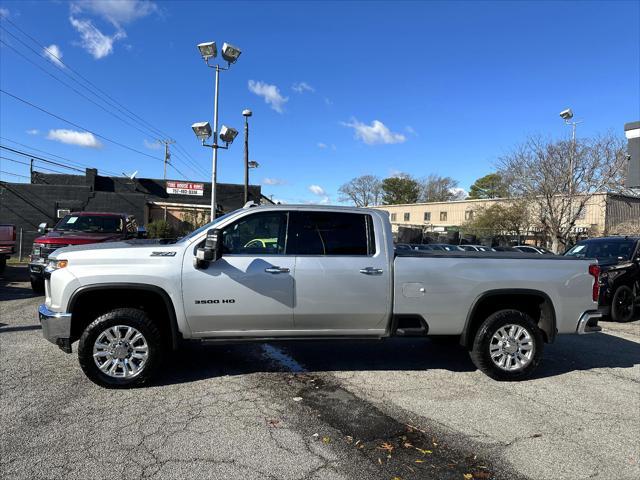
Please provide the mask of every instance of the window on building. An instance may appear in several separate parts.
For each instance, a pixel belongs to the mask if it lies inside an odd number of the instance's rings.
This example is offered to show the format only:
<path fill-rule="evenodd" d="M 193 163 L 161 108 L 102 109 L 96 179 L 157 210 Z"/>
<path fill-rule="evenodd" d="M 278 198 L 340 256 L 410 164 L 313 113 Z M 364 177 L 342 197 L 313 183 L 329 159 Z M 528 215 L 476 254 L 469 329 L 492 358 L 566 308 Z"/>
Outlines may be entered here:
<path fill-rule="evenodd" d="M 427 221 L 431 221 L 431 212 L 424 212 L 424 221 L 429 222 Z"/>
<path fill-rule="evenodd" d="M 441 211 L 440 214 L 440 221 L 447 221 L 447 212 L 445 211 Z"/>
<path fill-rule="evenodd" d="M 405 223 L 406 221 L 410 221 L 410 213 L 404 213 L 404 219 Z"/>
<path fill-rule="evenodd" d="M 395 213 L 391 213 L 390 215 L 390 219 L 393 223 L 394 222 L 397 220 L 397 214 Z"/>
<path fill-rule="evenodd" d="M 292 220 L 289 230 L 289 241 L 292 246 L 287 248 L 287 254 L 324 256 L 325 255 L 337 255 L 364 256 L 375 253 L 375 245 L 372 219 L 370 215 L 328 212 L 296 212 L 291 215 Z"/>
<path fill-rule="evenodd" d="M 474 212 L 472 210 L 468 210 L 466 211 L 465 212 L 465 219 L 466 221 L 470 221 L 473 220 L 474 216 Z"/>

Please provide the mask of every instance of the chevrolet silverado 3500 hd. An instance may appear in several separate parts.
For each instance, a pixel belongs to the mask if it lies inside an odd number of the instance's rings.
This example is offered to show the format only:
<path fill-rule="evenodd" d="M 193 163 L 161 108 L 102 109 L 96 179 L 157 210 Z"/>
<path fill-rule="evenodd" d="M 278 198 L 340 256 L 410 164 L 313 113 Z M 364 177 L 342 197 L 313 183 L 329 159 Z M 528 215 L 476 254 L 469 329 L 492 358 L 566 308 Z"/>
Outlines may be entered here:
<path fill-rule="evenodd" d="M 514 380 L 528 377 L 541 361 L 544 343 L 552 343 L 557 334 L 598 332 L 598 266 L 590 261 L 561 257 L 506 253 L 394 251 L 391 226 L 386 212 L 359 208 L 280 205 L 254 207 L 248 206 L 221 217 L 172 244 L 137 244 L 131 241 L 62 248 L 52 253 L 45 271 L 46 302 L 38 308 L 44 336 L 69 354 L 77 340 L 80 366 L 92 381 L 106 387 L 128 387 L 146 382 L 161 369 L 162 359 L 183 340 L 233 340 L 379 338 L 394 336 L 457 336 L 477 367 L 495 380 Z"/>

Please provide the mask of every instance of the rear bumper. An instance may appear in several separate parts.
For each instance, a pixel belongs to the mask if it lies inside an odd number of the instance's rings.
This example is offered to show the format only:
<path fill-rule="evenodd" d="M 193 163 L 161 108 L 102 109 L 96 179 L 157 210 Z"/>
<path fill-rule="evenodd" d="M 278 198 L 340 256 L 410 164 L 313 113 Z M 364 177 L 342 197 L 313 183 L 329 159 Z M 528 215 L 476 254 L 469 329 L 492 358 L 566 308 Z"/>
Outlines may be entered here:
<path fill-rule="evenodd" d="M 603 329 L 598 325 L 598 321 L 603 318 L 603 313 L 600 311 L 587 311 L 581 315 L 576 328 L 576 333 L 581 334 L 593 333 L 601 331 Z"/>
<path fill-rule="evenodd" d="M 38 309 L 38 314 L 42 327 L 43 337 L 52 343 L 58 346 L 67 353 L 71 353 L 71 313 L 55 312 L 48 309 L 43 303 Z"/>

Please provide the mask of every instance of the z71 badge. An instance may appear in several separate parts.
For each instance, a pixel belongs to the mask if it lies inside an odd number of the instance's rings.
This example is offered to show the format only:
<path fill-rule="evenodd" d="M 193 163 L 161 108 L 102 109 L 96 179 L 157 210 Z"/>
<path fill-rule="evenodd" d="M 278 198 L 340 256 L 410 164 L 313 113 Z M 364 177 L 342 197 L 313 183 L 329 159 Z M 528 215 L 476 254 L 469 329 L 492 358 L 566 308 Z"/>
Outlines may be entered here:
<path fill-rule="evenodd" d="M 176 252 L 174 251 L 154 251 L 156 252 L 152 252 L 150 256 L 172 257 L 176 255 Z"/>

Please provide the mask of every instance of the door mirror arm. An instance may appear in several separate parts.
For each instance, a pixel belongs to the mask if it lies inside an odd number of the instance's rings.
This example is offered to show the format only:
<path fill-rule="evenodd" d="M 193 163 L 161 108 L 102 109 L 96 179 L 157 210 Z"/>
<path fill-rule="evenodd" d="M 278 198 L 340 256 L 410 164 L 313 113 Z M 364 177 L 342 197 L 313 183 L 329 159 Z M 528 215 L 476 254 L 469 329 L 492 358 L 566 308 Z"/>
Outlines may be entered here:
<path fill-rule="evenodd" d="M 222 257 L 222 230 L 218 229 L 210 229 L 207 234 L 204 247 L 197 248 L 193 263 L 196 269 L 204 269 L 208 268 L 209 264 L 216 261 Z"/>

